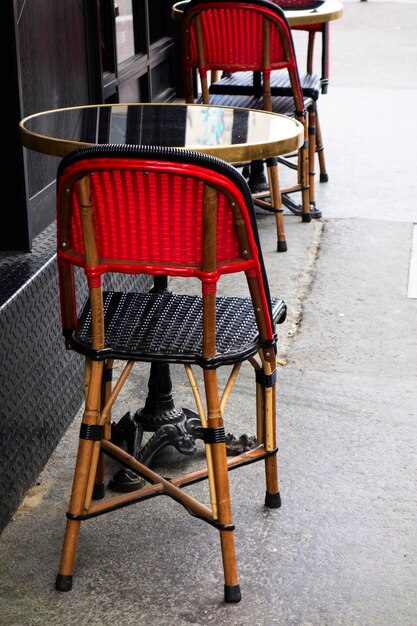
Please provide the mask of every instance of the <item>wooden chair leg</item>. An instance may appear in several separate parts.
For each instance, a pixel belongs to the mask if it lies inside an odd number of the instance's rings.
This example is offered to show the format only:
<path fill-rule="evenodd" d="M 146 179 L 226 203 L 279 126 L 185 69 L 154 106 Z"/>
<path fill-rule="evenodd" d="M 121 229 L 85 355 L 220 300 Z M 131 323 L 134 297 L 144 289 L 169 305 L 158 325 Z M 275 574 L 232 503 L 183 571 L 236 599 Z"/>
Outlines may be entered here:
<path fill-rule="evenodd" d="M 217 372 L 213 370 L 205 370 L 204 374 L 205 390 L 206 388 L 208 434 L 206 443 L 210 446 L 213 471 L 214 490 L 216 499 L 217 520 L 219 527 L 224 575 L 224 596 L 226 602 L 237 602 L 241 601 L 241 595 L 237 572 L 230 492 L 223 418 L 221 414 L 217 380 Z M 212 442 L 213 438 L 217 442 Z"/>
<path fill-rule="evenodd" d="M 320 182 L 328 182 L 329 179 L 326 167 L 325 158 L 324 148 L 322 138 L 321 128 L 318 114 L 316 114 L 316 151 L 318 156 L 320 173 Z"/>
<path fill-rule="evenodd" d="M 277 252 L 283 252 L 287 251 L 287 245 L 285 233 L 285 228 L 281 194 L 279 182 L 277 159 L 271 158 L 266 160 L 270 193 L 271 205 L 275 210 L 277 235 Z"/>
<path fill-rule="evenodd" d="M 272 373 L 270 366 L 264 362 L 265 374 L 267 374 L 266 379 L 274 381 L 271 384 L 265 384 L 263 388 L 264 401 L 263 405 L 264 419 L 264 444 L 267 451 L 272 453 L 265 460 L 266 489 L 265 504 L 268 508 L 279 508 L 281 505 L 278 476 L 276 429 L 276 400 L 275 369 Z"/>
<path fill-rule="evenodd" d="M 83 514 L 86 500 L 89 496 L 87 489 L 91 473 L 95 475 L 97 467 L 92 467 L 93 452 L 97 435 L 91 433 L 97 423 L 99 412 L 103 362 L 92 362 L 91 367 L 91 373 L 89 382 L 87 386 L 88 392 L 85 409 L 82 421 L 79 446 L 74 475 L 72 491 L 69 507 L 68 516 L 60 564 L 55 586 L 58 591 L 69 591 L 72 587 L 72 580 L 76 550 L 81 521 L 75 518 Z"/>
<path fill-rule="evenodd" d="M 308 150 L 306 143 L 300 148 L 299 155 L 299 166 L 301 171 L 300 180 L 302 200 L 302 222 L 311 222 L 310 203 L 310 191 L 308 182 L 309 178 Z"/>
<path fill-rule="evenodd" d="M 308 36 L 307 62 L 307 73 L 312 74 L 313 72 L 314 49 L 315 37 L 315 32 L 313 31 L 309 31 Z"/>
<path fill-rule="evenodd" d="M 309 184 L 310 208 L 315 205 L 315 166 L 316 144 L 316 114 L 315 105 L 313 105 L 309 111 L 308 120 L 309 150 L 308 148 L 308 165 L 309 169 L 308 176 Z"/>
<path fill-rule="evenodd" d="M 101 395 L 101 407 L 104 407 L 111 394 L 112 388 L 113 359 L 105 362 L 103 369 Z M 92 496 L 94 500 L 101 499 L 105 496 L 104 477 L 104 461 L 103 454 L 100 452 L 98 460 L 93 492 Z M 103 435 L 106 439 L 110 439 L 111 435 L 111 412 L 109 412 L 104 429 Z"/>

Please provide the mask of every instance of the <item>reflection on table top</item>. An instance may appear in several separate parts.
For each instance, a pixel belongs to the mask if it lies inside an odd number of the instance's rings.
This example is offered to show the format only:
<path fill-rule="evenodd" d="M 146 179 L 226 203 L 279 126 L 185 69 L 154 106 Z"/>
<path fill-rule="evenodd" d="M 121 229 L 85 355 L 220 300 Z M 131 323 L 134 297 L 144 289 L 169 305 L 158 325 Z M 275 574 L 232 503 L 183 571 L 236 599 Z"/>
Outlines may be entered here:
<path fill-rule="evenodd" d="M 321 23 L 333 21 L 342 17 L 343 11 L 343 3 L 337 0 L 325 0 L 320 6 L 314 9 L 303 9 L 285 10 L 285 15 L 290 25 L 295 26 Z M 185 6 L 188 4 L 189 0 L 182 0 L 174 4 L 172 8 L 172 17 L 177 21 L 181 21 Z"/>
<path fill-rule="evenodd" d="M 185 104 L 128 104 L 89 105 L 41 112 L 25 118 L 19 123 L 22 144 L 27 148 L 54 156 L 63 156 L 84 145 L 97 144 L 123 144 L 148 145 L 183 148 L 211 154 L 230 162 L 264 158 L 292 152 L 301 146 L 303 139 L 303 126 L 292 118 L 267 112 L 240 108 Z"/>

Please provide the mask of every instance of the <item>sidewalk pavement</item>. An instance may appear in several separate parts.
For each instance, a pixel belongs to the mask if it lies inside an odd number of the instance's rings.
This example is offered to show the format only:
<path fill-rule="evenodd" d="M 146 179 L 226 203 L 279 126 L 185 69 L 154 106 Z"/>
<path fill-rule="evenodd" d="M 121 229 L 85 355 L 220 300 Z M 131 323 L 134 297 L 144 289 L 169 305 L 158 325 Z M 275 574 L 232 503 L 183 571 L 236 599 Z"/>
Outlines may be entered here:
<path fill-rule="evenodd" d="M 278 386 L 278 430 L 282 509 L 263 509 L 264 480 L 262 463 L 231 473 L 238 566 L 243 597 L 240 605 L 224 605 L 222 574 L 217 532 L 195 519 L 167 498 L 160 498 L 89 521 L 82 526 L 72 593 L 55 592 L 54 583 L 61 548 L 79 426 L 78 416 L 0 539 L 0 623 L 5 626 L 186 625 L 247 626 L 417 626 L 417 500 L 415 482 L 417 471 L 417 361 L 416 356 L 417 300 L 406 298 L 413 224 L 416 220 L 416 126 L 413 114 L 417 99 L 414 77 L 417 58 L 417 3 L 403 2 L 346 0 L 344 17 L 331 26 L 331 79 L 329 91 L 319 102 L 330 181 L 316 190 L 324 219 L 306 225 L 290 214 L 286 223 L 289 252 L 276 254 L 274 216 L 259 215 L 258 223 L 273 294 L 288 302 L 289 318 L 280 331 Z M 238 406 L 225 415 L 228 432 L 253 432 L 250 368 L 237 383 Z M 146 395 L 147 369 L 138 367 L 135 381 L 128 389 L 119 415 L 142 406 Z M 167 474 L 199 463 L 201 448 L 191 459 L 168 449 L 157 462 Z M 173 367 L 174 397 L 177 406 L 191 406 L 182 371 Z M 205 484 L 199 483 L 189 490 L 205 496 Z"/>

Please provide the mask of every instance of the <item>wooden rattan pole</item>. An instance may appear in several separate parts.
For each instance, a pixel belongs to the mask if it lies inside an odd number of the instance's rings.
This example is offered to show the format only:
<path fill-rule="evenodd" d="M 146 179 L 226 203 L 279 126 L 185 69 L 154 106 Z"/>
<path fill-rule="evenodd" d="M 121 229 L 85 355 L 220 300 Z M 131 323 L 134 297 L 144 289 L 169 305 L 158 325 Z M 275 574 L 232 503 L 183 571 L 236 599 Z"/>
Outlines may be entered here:
<path fill-rule="evenodd" d="M 309 170 L 309 200 L 310 204 L 315 204 L 315 165 L 316 143 L 316 108 L 314 102 L 308 113 L 309 144 L 308 152 Z"/>
<path fill-rule="evenodd" d="M 89 387 L 91 376 L 91 369 L 92 361 L 87 357 L 86 357 L 84 365 L 84 400 L 86 401 L 88 394 Z"/>
<path fill-rule="evenodd" d="M 109 441 L 102 441 L 103 450 L 107 451 L 114 457 L 121 460 L 133 469 L 136 470 L 153 484 L 161 484 L 166 493 L 175 499 L 180 501 L 186 508 L 196 515 L 209 520 L 213 520 L 213 516 L 210 509 L 176 486 L 169 480 L 164 478 L 149 468 L 138 461 L 128 453 Z"/>
<path fill-rule="evenodd" d="M 185 365 L 185 368 L 188 378 L 195 400 L 201 423 L 203 428 L 207 428 L 208 426 L 207 417 L 205 412 L 201 394 L 199 390 L 195 376 L 193 371 L 191 365 Z M 212 454 L 210 445 L 204 443 L 205 449 L 208 477 L 210 500 L 214 519 L 217 519 L 217 505 L 214 482 L 214 478 Z"/>
<path fill-rule="evenodd" d="M 95 477 L 94 484 L 91 484 L 92 478 L 92 473 L 90 473 L 89 483 L 87 487 L 87 493 L 86 508 L 90 508 L 92 497 L 97 498 L 104 497 L 104 460 L 103 455 L 100 450 L 100 442 L 95 442 L 92 459 L 92 467 L 96 462 L 97 466 Z M 109 359 L 104 363 L 103 370 L 103 377 L 101 393 L 101 400 L 100 407 L 104 406 L 111 393 L 112 377 L 113 359 Z M 109 412 L 108 418 L 104 424 L 103 437 L 110 440 L 111 433 L 110 424 L 111 416 Z"/>
<path fill-rule="evenodd" d="M 86 493 L 86 499 L 84 507 L 87 511 L 91 506 L 92 498 L 100 494 L 99 497 L 104 497 L 104 460 L 101 451 L 101 441 L 94 441 L 94 445 L 91 463 L 92 468 L 96 467 L 95 476 L 92 470 L 90 473 Z M 103 366 L 103 377 L 101 389 L 101 407 L 105 405 L 111 395 L 111 387 L 112 383 L 110 374 L 112 371 L 113 363 L 113 359 L 108 359 Z M 111 411 L 109 410 L 103 425 L 103 437 L 109 440 L 111 435 L 110 428 Z M 103 420 L 99 417 L 97 422 L 102 424 Z"/>
<path fill-rule="evenodd" d="M 268 451 L 276 450 L 277 443 L 276 440 L 276 384 L 271 387 L 264 387 L 264 412 L 265 418 L 264 422 L 265 432 L 265 449 Z M 277 509 L 280 505 L 278 471 L 277 455 L 273 454 L 265 459 L 266 499 L 267 505 Z M 272 375 L 275 370 L 275 360 L 273 361 L 263 359 L 263 369 L 266 376 Z"/>
<path fill-rule="evenodd" d="M 203 31 L 201 22 L 201 18 L 198 14 L 195 19 L 196 27 L 196 34 L 197 48 L 198 60 L 200 71 L 200 78 L 202 90 L 202 100 L 204 104 L 209 104 L 209 89 L 208 84 L 206 64 L 204 48 L 204 44 Z"/>
<path fill-rule="evenodd" d="M 287 248 L 286 243 L 284 216 L 282 209 L 282 199 L 279 181 L 277 159 L 269 160 L 268 158 L 267 163 L 268 167 L 267 168 L 269 184 L 269 188 L 271 193 L 271 205 L 279 211 L 275 214 L 277 235 L 277 247 L 278 251 L 286 251 Z"/>
<path fill-rule="evenodd" d="M 203 427 L 207 427 L 207 419 L 202 399 L 192 367 L 192 366 L 186 363 L 185 369 L 195 400 L 201 423 Z"/>
<path fill-rule="evenodd" d="M 218 195 L 215 189 L 206 185 L 204 191 L 203 220 L 203 259 L 202 266 L 204 271 L 211 272 L 215 270 L 217 266 L 217 217 Z M 216 291 L 214 285 L 214 291 L 206 294 L 203 290 L 203 343 L 202 350 L 203 356 L 209 358 L 215 356 L 216 346 Z M 217 483 L 218 479 L 213 452 L 218 445 L 207 444 L 206 448 L 210 450 L 207 459 L 209 474 L 209 486 L 213 515 L 218 519 L 218 490 Z M 207 408 L 207 414 L 206 427 L 215 428 L 217 424 L 213 426 L 210 415 L 211 407 L 209 394 L 218 394 L 218 386 L 216 377 L 205 376 L 208 371 L 204 370 L 204 379 Z"/>
<path fill-rule="evenodd" d="M 316 151 L 318 156 L 320 173 L 320 181 L 325 183 L 328 179 L 328 176 L 326 166 L 324 148 L 323 143 L 320 123 L 319 116 L 316 110 Z"/>
<path fill-rule="evenodd" d="M 235 383 L 241 368 L 242 363 L 236 363 L 233 367 L 222 395 L 220 403 L 220 408 L 222 415 L 224 415 L 226 406 L 231 392 Z"/>
<path fill-rule="evenodd" d="M 271 46 L 271 23 L 267 18 L 263 18 L 263 67 L 268 68 L 268 72 L 263 71 L 263 105 L 265 110 L 272 111 L 271 83 L 270 80 Z"/>
<path fill-rule="evenodd" d="M 273 451 L 276 447 L 275 417 L 275 408 L 274 397 L 275 385 L 272 387 L 265 387 L 264 391 L 265 403 L 265 446 L 267 451 Z M 269 377 L 273 371 L 269 363 L 265 360 L 264 365 L 264 374 Z"/>
<path fill-rule="evenodd" d="M 91 439 L 80 438 L 73 482 L 72 492 L 69 505 L 69 513 L 80 516 L 84 511 L 88 481 L 92 472 L 94 477 L 96 468 L 92 466 L 92 458 L 94 443 Z M 72 575 L 80 526 L 80 521 L 68 520 L 67 522 L 57 582 L 57 588 L 60 580 L 69 579 Z M 83 425 L 92 425 L 97 424 L 99 409 L 103 362 L 91 362 L 91 375 L 85 409 L 82 421 Z M 64 588 L 63 583 L 60 588 Z"/>
<path fill-rule="evenodd" d="M 225 442 L 220 443 L 211 444 L 217 506 L 218 522 L 223 525 L 227 525 L 232 524 L 232 513 Z M 208 413 L 208 422 L 210 428 L 223 428 L 224 424 L 220 409 L 220 403 L 218 391 L 217 374 L 216 370 L 204 370 L 204 375 Z M 225 582 L 226 587 L 234 587 L 238 585 L 235 550 L 233 533 L 229 531 L 220 531 L 220 535 Z"/>
<path fill-rule="evenodd" d="M 112 395 L 112 377 L 113 371 L 114 359 L 107 359 L 105 366 L 105 379 L 103 385 L 103 394 L 101 407 L 106 407 L 107 404 Z M 104 438 L 110 439 L 111 435 L 111 408 L 106 415 L 104 426 Z"/>
<path fill-rule="evenodd" d="M 256 439 L 258 444 L 263 444 L 265 436 L 264 413 L 264 402 L 263 389 L 260 383 L 258 381 L 256 384 L 256 424 L 257 432 Z M 259 372 L 262 368 L 260 364 L 253 358 L 250 359 L 250 361 L 254 368 L 255 372 Z"/>
<path fill-rule="evenodd" d="M 232 515 L 228 471 L 225 440 L 217 443 L 210 443 L 213 466 L 214 485 L 216 501 L 217 519 L 221 525 L 232 525 Z M 217 264 L 217 205 L 218 201 L 216 189 L 206 186 L 204 193 L 203 220 L 203 270 L 209 272 L 215 271 Z M 220 537 L 225 583 L 225 597 L 227 601 L 236 596 L 240 599 L 240 592 L 238 585 L 234 539 L 234 532 L 220 530 Z M 216 350 L 216 291 L 203 293 L 203 357 L 214 357 Z M 224 429 L 224 422 L 220 407 L 220 402 L 217 375 L 217 370 L 204 370 L 203 374 L 206 394 L 208 427 L 212 429 Z"/>
<path fill-rule="evenodd" d="M 308 36 L 307 62 L 307 73 L 312 74 L 313 72 L 314 47 L 315 39 L 315 31 L 309 31 Z"/>
<path fill-rule="evenodd" d="M 94 210 L 91 198 L 90 176 L 84 176 L 79 182 L 80 205 L 79 205 L 85 253 L 85 261 L 86 269 L 97 266 L 99 262 L 99 257 L 97 244 L 95 235 L 94 216 Z M 101 286 L 90 287 L 89 292 L 91 309 L 92 323 L 92 348 L 96 350 L 104 348 L 104 325 L 103 304 L 102 291 Z"/>
<path fill-rule="evenodd" d="M 102 401 L 105 405 L 97 421 L 98 424 L 103 425 L 104 431 L 103 435 L 105 439 L 110 439 L 110 426 L 109 421 L 111 418 L 111 409 L 121 390 L 133 366 L 134 362 L 130 360 L 125 366 L 112 392 L 111 389 L 111 382 L 107 380 L 104 384 L 107 388 L 107 394 L 105 391 Z M 100 454 L 101 446 L 101 441 L 95 441 L 92 455 L 91 468 L 97 467 L 97 471 L 95 475 L 91 471 L 90 473 L 86 493 L 85 509 L 90 509 L 95 483 L 99 482 L 102 457 Z"/>
<path fill-rule="evenodd" d="M 308 133 L 308 126 L 305 113 L 301 116 L 297 116 L 298 121 L 303 124 L 304 130 L 304 142 L 299 151 L 298 168 L 298 181 L 301 187 L 302 201 L 302 210 L 303 214 L 302 219 L 307 222 L 311 221 L 310 209 L 310 200 L 309 177 Z"/>
<path fill-rule="evenodd" d="M 95 479 L 98 455 L 94 453 L 95 443 L 90 439 L 80 438 L 72 491 L 69 507 L 69 512 L 76 515 L 80 515 L 91 500 L 89 493 L 89 486 Z M 79 206 L 85 254 L 85 264 L 87 269 L 98 264 L 99 258 L 95 235 L 93 209 L 89 176 L 84 176 L 78 183 L 80 202 Z M 91 372 L 82 423 L 86 426 L 98 424 L 102 380 L 103 362 L 91 362 Z M 90 287 L 89 291 L 92 317 L 92 349 L 101 349 L 104 345 L 104 323 L 101 287 Z M 72 569 L 75 556 L 75 549 L 80 525 L 74 526 L 69 519 L 65 537 L 60 569 L 60 574 L 64 574 L 63 570 Z"/>
<path fill-rule="evenodd" d="M 99 421 L 100 424 L 105 424 L 108 420 L 111 414 L 111 410 L 127 379 L 134 365 L 134 361 L 128 361 L 125 366 L 114 387 L 101 413 Z"/>

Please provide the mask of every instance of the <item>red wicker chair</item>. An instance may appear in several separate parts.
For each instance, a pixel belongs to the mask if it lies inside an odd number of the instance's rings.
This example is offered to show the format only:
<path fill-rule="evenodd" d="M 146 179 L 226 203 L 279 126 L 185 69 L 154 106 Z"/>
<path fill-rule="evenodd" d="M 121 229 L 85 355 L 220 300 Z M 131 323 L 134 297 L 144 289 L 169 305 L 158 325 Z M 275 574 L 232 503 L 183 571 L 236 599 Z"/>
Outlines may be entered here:
<path fill-rule="evenodd" d="M 292 30 L 305 31 L 308 35 L 308 39 L 306 69 L 306 73 L 301 73 L 300 77 L 303 93 L 311 97 L 317 102 L 320 92 L 327 95 L 330 76 L 330 60 L 329 56 L 330 50 L 330 24 L 327 22 L 316 24 L 296 26 L 292 26 Z M 317 113 L 316 124 L 317 128 L 316 135 L 316 151 L 318 155 L 320 172 L 320 182 L 328 182 L 328 175 L 325 160 L 323 143 L 319 118 Z M 323 0 L 273 0 L 283 7 L 291 9 L 314 8 L 323 4 Z M 321 75 L 319 79 L 317 72 L 314 72 L 313 64 L 316 34 L 321 34 Z"/>
<path fill-rule="evenodd" d="M 320 169 L 320 182 L 327 182 L 328 178 L 326 167 L 322 137 L 317 107 L 320 90 L 327 90 L 328 78 L 328 25 L 317 24 L 309 26 L 292 27 L 292 30 L 296 29 L 307 30 L 309 34 L 309 39 L 307 59 L 307 72 L 299 72 L 299 79 L 304 99 L 311 99 L 314 103 L 309 107 L 311 132 L 309 137 L 310 145 L 310 177 L 309 181 L 310 193 L 310 206 L 312 218 L 321 218 L 321 212 L 317 209 L 315 199 L 314 156 L 317 152 Z M 210 94 L 241 96 L 259 95 L 262 90 L 262 80 L 260 74 L 247 71 L 237 71 L 213 82 L 210 87 Z M 270 81 L 271 94 L 275 103 L 275 111 L 278 107 L 276 98 L 291 96 L 293 89 L 287 73 L 278 69 L 271 72 Z M 322 4 L 324 0 L 271 0 L 272 4 L 291 10 L 313 8 Z M 315 35 L 317 32 L 322 32 L 322 77 L 312 71 Z M 284 193 L 283 202 L 291 211 L 297 215 L 301 214 L 301 209 Z M 288 163 L 287 159 L 279 158 L 278 162 Z"/>
<path fill-rule="evenodd" d="M 306 141 L 299 151 L 297 161 L 284 160 L 286 164 L 297 171 L 297 180 L 292 186 L 279 190 L 277 159 L 268 159 L 269 188 L 266 192 L 254 195 L 255 203 L 267 210 L 272 208 L 277 214 L 278 252 L 287 250 L 282 211 L 282 194 L 301 192 L 301 212 L 303 221 L 311 221 L 308 164 L 310 150 L 314 156 L 314 102 L 309 98 L 303 98 L 300 84 L 290 29 L 281 8 L 266 0 L 255 0 L 248 2 L 240 0 L 191 0 L 185 8 L 182 21 L 182 53 L 186 100 L 193 103 L 195 94 L 194 71 L 199 73 L 202 95 L 200 101 L 221 106 L 236 106 L 252 109 L 263 109 L 295 117 L 304 124 Z M 213 93 L 208 83 L 208 73 L 220 71 L 233 75 L 248 72 L 251 76 L 254 71 L 263 75 L 263 84 L 256 94 Z M 271 71 L 280 69 L 288 76 L 291 86 L 289 97 L 271 98 L 270 81 Z M 265 196 L 271 196 L 271 203 L 264 200 Z M 312 132 L 307 142 L 308 128 Z"/>
<path fill-rule="evenodd" d="M 257 232 L 252 199 L 246 182 L 237 169 L 213 157 L 183 150 L 127 146 L 95 146 L 74 152 L 62 161 L 57 175 L 58 255 L 63 330 L 67 346 L 85 357 L 86 384 L 85 409 L 82 420 L 79 447 L 60 567 L 55 586 L 60 591 L 71 590 L 76 546 L 82 521 L 158 495 L 167 495 L 183 505 L 190 514 L 205 521 L 219 530 L 223 559 L 226 602 L 237 602 L 241 598 L 237 574 L 228 469 L 263 460 L 266 467 L 266 506 L 277 509 L 280 505 L 276 457 L 275 400 L 276 323 L 284 321 L 286 309 L 282 300 L 270 298 Z M 167 480 L 111 442 L 111 409 L 136 361 L 177 363 L 184 364 L 200 416 L 207 462 L 201 470 Z M 224 419 L 225 405 L 242 362 L 248 361 L 255 370 L 257 446 L 237 456 L 226 457 Z M 102 276 L 111 273 L 198 278 L 202 286 L 196 294 L 112 292 L 102 290 Z M 94 502 L 94 494 L 103 491 L 103 453 L 119 461 L 149 482 L 143 489 Z M 228 273 L 245 273 L 248 286 L 248 297 L 216 296 L 217 282 Z M 74 266 L 83 268 L 90 294 L 79 315 L 74 287 Z M 209 480 L 211 506 L 205 506 L 181 488 L 205 478 Z M 217 367 L 231 365 L 232 371 L 222 396 L 217 383 Z M 109 375 L 114 359 L 126 362 L 119 379 L 112 388 Z M 192 367 L 194 363 L 203 369 L 206 409 Z"/>

